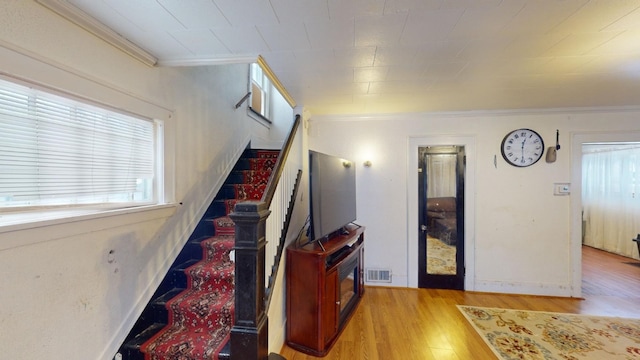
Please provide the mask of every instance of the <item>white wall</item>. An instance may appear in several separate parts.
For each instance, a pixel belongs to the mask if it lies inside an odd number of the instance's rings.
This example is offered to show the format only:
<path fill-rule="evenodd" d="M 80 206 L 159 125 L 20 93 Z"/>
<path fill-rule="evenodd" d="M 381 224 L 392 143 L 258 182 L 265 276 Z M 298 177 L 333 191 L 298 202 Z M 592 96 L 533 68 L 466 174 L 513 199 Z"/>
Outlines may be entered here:
<path fill-rule="evenodd" d="M 251 121 L 243 110 L 234 111 L 234 105 L 246 92 L 248 64 L 190 68 L 150 68 L 54 14 L 34 1 L 0 1 L 0 73 L 139 114 L 165 120 L 168 195 L 175 205 L 151 210 L 123 214 L 116 212 L 107 215 L 78 217 L 72 222 L 59 220 L 39 223 L 26 227 L 0 228 L 0 329 L 1 359 L 110 359 L 156 287 L 238 157 L 249 141 Z"/>
<path fill-rule="evenodd" d="M 571 141 L 576 134 L 622 133 L 639 139 L 637 121 L 640 111 L 593 109 L 589 111 L 562 111 L 426 114 L 410 114 L 375 116 L 312 116 L 309 134 L 309 148 L 351 159 L 357 163 L 358 222 L 366 227 L 365 268 L 391 268 L 394 286 L 417 287 L 418 256 L 417 165 L 417 146 L 441 144 L 450 141 L 461 141 L 467 145 L 467 184 L 472 184 L 466 195 L 467 208 L 465 241 L 467 274 L 466 290 L 569 296 L 580 296 L 580 250 L 579 233 L 573 232 L 572 223 L 576 222 L 573 207 L 579 200 L 579 192 L 566 196 L 553 196 L 553 183 L 570 182 L 581 155 L 572 151 Z M 528 168 L 516 168 L 507 164 L 500 154 L 500 142 L 509 131 L 522 127 L 535 129 L 544 137 L 546 147 L 555 145 L 556 128 L 560 131 L 561 149 L 554 164 L 543 160 Z M 372 160 L 371 169 L 360 165 L 366 160 Z"/>

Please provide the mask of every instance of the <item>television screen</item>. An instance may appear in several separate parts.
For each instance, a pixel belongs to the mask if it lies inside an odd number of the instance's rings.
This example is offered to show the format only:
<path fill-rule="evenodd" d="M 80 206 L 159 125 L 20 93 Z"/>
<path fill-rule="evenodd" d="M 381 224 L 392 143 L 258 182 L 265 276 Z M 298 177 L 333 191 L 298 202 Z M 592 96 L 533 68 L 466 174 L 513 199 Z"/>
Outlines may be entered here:
<path fill-rule="evenodd" d="M 309 151 L 311 223 L 309 236 L 311 240 L 321 239 L 341 229 L 346 225 L 356 220 L 356 185 L 355 166 L 351 161 L 314 151 Z"/>

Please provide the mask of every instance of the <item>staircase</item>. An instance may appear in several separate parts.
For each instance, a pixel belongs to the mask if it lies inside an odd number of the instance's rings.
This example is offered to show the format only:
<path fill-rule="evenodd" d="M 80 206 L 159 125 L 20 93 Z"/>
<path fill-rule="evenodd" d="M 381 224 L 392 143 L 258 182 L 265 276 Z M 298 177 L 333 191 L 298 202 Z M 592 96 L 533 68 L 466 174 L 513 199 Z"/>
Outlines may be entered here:
<path fill-rule="evenodd" d="M 236 203 L 247 200 L 259 200 L 264 192 L 279 151 L 246 149 L 221 189 L 207 210 L 128 336 L 118 352 L 124 360 L 151 359 L 155 360 L 172 359 L 230 359 L 229 333 L 233 325 L 234 307 L 234 265 L 229 256 L 234 247 L 235 225 L 228 215 L 233 210 Z"/>

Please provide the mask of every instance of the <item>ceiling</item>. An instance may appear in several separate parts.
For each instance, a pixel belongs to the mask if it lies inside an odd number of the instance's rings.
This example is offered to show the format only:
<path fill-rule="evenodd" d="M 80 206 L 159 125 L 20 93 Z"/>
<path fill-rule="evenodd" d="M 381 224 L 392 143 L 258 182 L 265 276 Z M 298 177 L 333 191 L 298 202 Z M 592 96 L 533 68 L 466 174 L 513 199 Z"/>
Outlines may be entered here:
<path fill-rule="evenodd" d="M 640 105 L 640 0 L 276 0 L 67 0 L 72 4 L 160 59 L 157 66 L 169 66 L 240 61 L 261 55 L 299 106 L 303 105 L 313 114 L 366 114 L 407 112 L 561 108 Z"/>

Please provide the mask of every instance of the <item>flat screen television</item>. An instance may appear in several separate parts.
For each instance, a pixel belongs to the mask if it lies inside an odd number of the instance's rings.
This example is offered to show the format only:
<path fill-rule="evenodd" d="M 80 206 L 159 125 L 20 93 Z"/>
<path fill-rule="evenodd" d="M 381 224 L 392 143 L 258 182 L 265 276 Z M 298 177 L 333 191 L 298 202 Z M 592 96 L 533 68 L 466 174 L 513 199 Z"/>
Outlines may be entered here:
<path fill-rule="evenodd" d="M 309 151 L 310 187 L 310 217 L 309 240 L 316 240 L 320 241 L 341 230 L 348 224 L 356 220 L 356 182 L 355 167 L 352 161 L 315 151 Z"/>

